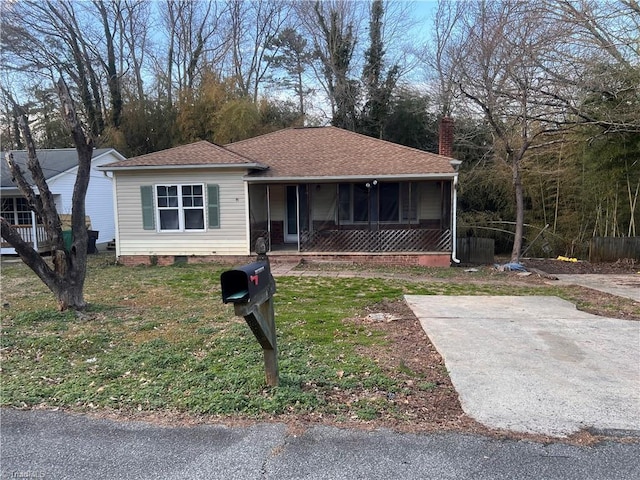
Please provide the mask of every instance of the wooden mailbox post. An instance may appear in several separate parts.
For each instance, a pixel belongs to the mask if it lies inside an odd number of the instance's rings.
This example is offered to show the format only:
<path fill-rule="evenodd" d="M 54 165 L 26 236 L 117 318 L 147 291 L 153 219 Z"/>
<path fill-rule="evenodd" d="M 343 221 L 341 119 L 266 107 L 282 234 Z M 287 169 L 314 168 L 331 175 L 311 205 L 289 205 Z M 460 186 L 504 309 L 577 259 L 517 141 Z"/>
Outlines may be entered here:
<path fill-rule="evenodd" d="M 269 260 L 266 254 L 266 246 L 264 240 L 260 238 L 256 244 L 257 261 L 222 273 L 221 278 L 222 299 L 224 303 L 233 303 L 236 316 L 243 316 L 262 348 L 264 358 L 266 379 L 268 386 L 277 386 L 279 382 L 275 322 L 274 315 L 273 296 L 276 291 L 276 285 L 270 270 Z"/>

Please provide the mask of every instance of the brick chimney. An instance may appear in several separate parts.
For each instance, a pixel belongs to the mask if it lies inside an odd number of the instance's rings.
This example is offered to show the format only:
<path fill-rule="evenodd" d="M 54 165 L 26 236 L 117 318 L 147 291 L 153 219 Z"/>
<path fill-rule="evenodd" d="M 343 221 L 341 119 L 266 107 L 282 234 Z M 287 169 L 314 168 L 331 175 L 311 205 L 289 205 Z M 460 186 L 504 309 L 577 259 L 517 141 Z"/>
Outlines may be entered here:
<path fill-rule="evenodd" d="M 451 117 L 442 117 L 440 122 L 439 131 L 439 154 L 448 157 L 453 157 L 453 144 L 454 122 Z"/>

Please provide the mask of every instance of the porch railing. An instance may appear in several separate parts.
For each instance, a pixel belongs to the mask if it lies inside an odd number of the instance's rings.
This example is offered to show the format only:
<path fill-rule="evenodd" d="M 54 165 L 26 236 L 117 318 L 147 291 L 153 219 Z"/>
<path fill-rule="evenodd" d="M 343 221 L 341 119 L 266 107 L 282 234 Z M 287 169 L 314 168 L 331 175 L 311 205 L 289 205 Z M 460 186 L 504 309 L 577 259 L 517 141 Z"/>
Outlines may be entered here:
<path fill-rule="evenodd" d="M 23 240 L 33 246 L 36 245 L 40 250 L 44 247 L 48 247 L 50 243 L 43 224 L 38 224 L 35 228 L 35 238 L 36 242 L 34 244 L 34 229 L 33 225 L 14 225 L 14 227 L 18 232 Z M 10 247 L 10 245 L 2 238 L 2 247 Z"/>
<path fill-rule="evenodd" d="M 302 232 L 300 250 L 308 252 L 441 252 L 451 251 L 452 246 L 452 237 L 450 229 L 395 229 L 373 230 L 345 230 L 332 229 L 313 232 Z"/>

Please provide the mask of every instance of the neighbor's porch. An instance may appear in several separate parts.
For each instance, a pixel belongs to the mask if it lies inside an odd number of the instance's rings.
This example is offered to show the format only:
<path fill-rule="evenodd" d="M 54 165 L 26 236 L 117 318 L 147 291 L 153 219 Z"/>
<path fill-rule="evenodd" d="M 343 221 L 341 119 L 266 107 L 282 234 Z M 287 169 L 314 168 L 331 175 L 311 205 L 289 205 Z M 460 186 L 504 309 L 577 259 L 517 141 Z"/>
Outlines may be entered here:
<path fill-rule="evenodd" d="M 401 254 L 450 253 L 452 249 L 452 181 L 448 179 L 429 181 L 368 181 L 345 183 L 248 184 L 251 245 L 260 237 L 265 237 L 270 252 L 279 255 L 289 253 L 347 255 L 360 254 Z"/>
<path fill-rule="evenodd" d="M 30 208 L 27 201 L 24 197 L 15 197 L 3 195 L 1 213 L 4 218 L 17 229 L 22 239 L 33 247 L 37 251 L 41 253 L 50 249 L 50 243 L 43 224 L 39 224 L 34 212 Z M 0 254 L 16 254 L 15 249 L 2 238 L 0 246 Z"/>
<path fill-rule="evenodd" d="M 37 252 L 42 253 L 50 250 L 51 243 L 47 235 L 43 224 L 37 224 L 34 217 L 34 223 L 26 224 L 13 225 L 18 231 L 22 239 L 34 248 Z M 16 254 L 15 249 L 7 242 L 2 237 L 0 247 L 0 254 L 5 255 L 12 255 Z"/>

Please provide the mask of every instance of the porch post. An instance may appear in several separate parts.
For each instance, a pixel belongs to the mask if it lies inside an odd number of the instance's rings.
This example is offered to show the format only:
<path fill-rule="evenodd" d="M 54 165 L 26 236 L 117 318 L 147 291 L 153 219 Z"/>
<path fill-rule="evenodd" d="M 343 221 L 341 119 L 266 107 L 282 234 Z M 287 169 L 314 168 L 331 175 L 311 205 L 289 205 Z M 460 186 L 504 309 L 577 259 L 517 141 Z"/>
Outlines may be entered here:
<path fill-rule="evenodd" d="M 272 251 L 272 243 L 271 226 L 271 222 L 270 199 L 270 186 L 268 183 L 266 187 L 267 207 L 267 219 L 268 245 L 268 251 Z"/>
<path fill-rule="evenodd" d="M 31 214 L 32 233 L 33 243 L 33 247 L 36 252 L 38 252 L 38 248 L 37 227 L 37 222 L 35 213 L 32 209 Z"/>

